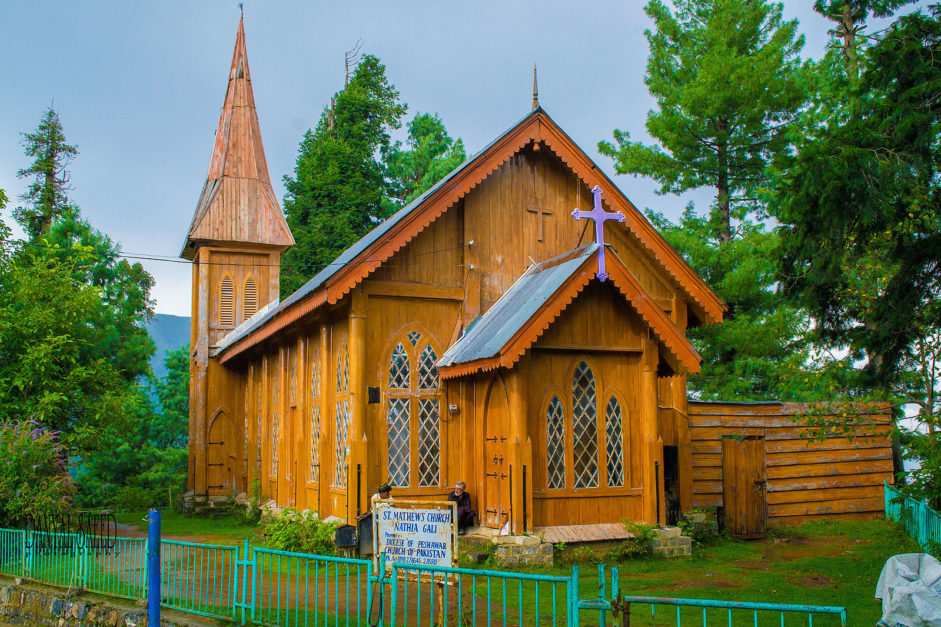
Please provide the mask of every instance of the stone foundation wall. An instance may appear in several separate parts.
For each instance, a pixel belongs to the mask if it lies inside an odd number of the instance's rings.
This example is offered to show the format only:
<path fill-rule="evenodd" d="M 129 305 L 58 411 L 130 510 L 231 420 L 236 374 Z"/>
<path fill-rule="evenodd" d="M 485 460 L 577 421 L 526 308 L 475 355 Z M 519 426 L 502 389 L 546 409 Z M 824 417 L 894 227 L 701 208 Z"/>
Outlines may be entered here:
<path fill-rule="evenodd" d="M 542 541 L 538 536 L 495 536 L 491 541 L 496 545 L 494 555 L 498 563 L 502 566 L 553 566 L 553 545 Z"/>
<path fill-rule="evenodd" d="M 691 538 L 681 535 L 681 531 L 679 527 L 670 527 L 654 530 L 655 538 L 650 543 L 652 554 L 665 557 L 688 556 L 692 554 L 692 542 Z"/>
<path fill-rule="evenodd" d="M 77 589 L 66 591 L 33 584 L 19 584 L 12 581 L 0 580 L 0 625 L 18 625 L 60 627 L 142 627 L 148 625 L 146 607 L 137 607 L 133 601 L 128 600 L 126 606 L 106 601 Z M 224 623 L 176 613 L 162 609 L 160 625 L 170 627 L 220 625 Z"/>

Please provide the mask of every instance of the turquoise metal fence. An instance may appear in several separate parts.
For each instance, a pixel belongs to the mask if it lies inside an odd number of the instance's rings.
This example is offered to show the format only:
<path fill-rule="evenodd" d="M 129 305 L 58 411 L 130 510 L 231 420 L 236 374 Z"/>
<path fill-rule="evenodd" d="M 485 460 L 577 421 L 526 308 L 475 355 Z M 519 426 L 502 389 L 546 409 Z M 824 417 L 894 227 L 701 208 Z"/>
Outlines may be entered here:
<path fill-rule="evenodd" d="M 161 541 L 161 605 L 190 613 L 228 619 L 244 625 L 336 627 L 343 626 L 421 627 L 434 625 L 487 626 L 547 625 L 573 627 L 620 625 L 625 611 L 633 613 L 629 625 L 774 625 L 845 626 L 847 618 L 844 607 L 774 604 L 621 595 L 617 569 L 598 565 L 596 598 L 581 598 L 579 568 L 566 575 L 545 575 L 503 571 L 436 567 L 382 562 L 377 576 L 369 560 L 322 556 L 243 546 L 215 545 L 173 541 Z M 25 576 L 60 586 L 80 586 L 116 597 L 147 598 L 147 538 L 106 538 L 107 544 L 72 534 L 57 534 L 0 529 L 0 574 Z"/>
<path fill-rule="evenodd" d="M 206 544 L 163 540 L 161 544 L 161 604 L 166 607 L 205 616 L 234 619 L 236 615 L 237 565 L 240 556 L 238 546 Z"/>
<path fill-rule="evenodd" d="M 327 626 L 332 625 L 359 626 L 371 624 L 370 618 L 378 615 L 378 609 L 372 608 L 373 579 L 371 575 L 372 562 L 368 560 L 326 556 L 252 548 L 251 605 L 251 621 L 256 624 L 281 626 L 300 625 Z"/>
<path fill-rule="evenodd" d="M 384 615 L 384 625 L 405 627 L 427 625 L 458 625 L 472 627 L 479 625 L 559 625 L 576 625 L 577 569 L 571 577 L 486 570 L 424 566 L 392 563 L 389 583 L 390 605 Z"/>
<path fill-rule="evenodd" d="M 902 523 L 908 534 L 924 549 L 928 550 L 934 546 L 941 545 L 941 515 L 930 507 L 925 501 L 902 496 L 900 492 L 886 482 L 884 486 L 886 518 Z"/>

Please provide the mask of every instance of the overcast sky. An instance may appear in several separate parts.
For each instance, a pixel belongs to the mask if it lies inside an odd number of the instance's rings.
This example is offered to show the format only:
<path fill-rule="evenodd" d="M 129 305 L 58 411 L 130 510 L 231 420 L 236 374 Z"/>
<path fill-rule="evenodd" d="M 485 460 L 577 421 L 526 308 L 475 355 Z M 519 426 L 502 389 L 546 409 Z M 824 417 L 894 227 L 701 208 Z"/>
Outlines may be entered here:
<path fill-rule="evenodd" d="M 583 2 L 512 0 L 477 2 L 427 1 L 245 2 L 246 38 L 257 108 L 272 181 L 279 198 L 283 197 L 282 177 L 292 172 L 301 135 L 316 123 L 331 95 L 343 86 L 343 54 L 361 38 L 364 52 L 379 56 L 412 116 L 417 112 L 438 112 L 452 136 L 462 138 L 471 155 L 530 111 L 532 64 L 538 63 L 540 104 L 588 152 L 639 208 L 652 207 L 676 218 L 690 199 L 706 204 L 713 193 L 707 190 L 687 197 L 655 196 L 652 181 L 614 174 L 611 160 L 598 154 L 596 145 L 617 127 L 645 140 L 644 117 L 653 104 L 643 81 L 648 46 L 642 32 L 650 26 L 641 1 Z M 226 84 L 239 15 L 237 3 L 203 0 L 60 2 L 0 0 L 0 184 L 15 207 L 26 183 L 14 174 L 25 165 L 20 132 L 34 130 L 44 109 L 54 102 L 69 141 L 78 145 L 80 153 L 71 166 L 72 198 L 92 224 L 119 242 L 125 252 L 178 256 L 204 181 Z M 143 263 L 157 280 L 153 293 L 157 312 L 190 315 L 190 267 L 183 263 L 149 261 Z M 798 19 L 806 40 L 805 57 L 820 58 L 827 40 L 828 23 L 811 11 L 812 0 L 785 0 L 785 16 Z"/>

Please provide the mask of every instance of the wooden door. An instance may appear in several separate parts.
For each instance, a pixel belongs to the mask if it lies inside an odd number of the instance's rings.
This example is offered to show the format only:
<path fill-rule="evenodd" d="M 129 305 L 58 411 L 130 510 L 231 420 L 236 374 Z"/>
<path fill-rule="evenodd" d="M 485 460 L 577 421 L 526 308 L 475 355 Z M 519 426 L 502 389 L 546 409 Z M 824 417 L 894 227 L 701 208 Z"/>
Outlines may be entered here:
<path fill-rule="evenodd" d="M 764 436 L 723 437 L 722 446 L 724 516 L 725 526 L 732 536 L 739 538 L 762 538 L 766 535 L 767 527 L 766 472 Z"/>
<path fill-rule="evenodd" d="M 482 519 L 485 526 L 493 528 L 500 528 L 509 520 L 510 488 L 508 449 L 509 419 L 507 395 L 503 381 L 498 377 L 491 386 L 486 404 L 484 438 L 484 454 L 483 467 L 485 471 L 485 492 L 480 500 L 484 505 Z"/>
<path fill-rule="evenodd" d="M 225 412 L 220 411 L 215 416 L 210 426 L 207 444 L 207 486 L 211 494 L 228 494 L 235 491 L 236 442 L 234 436 L 234 430 L 231 421 Z"/>

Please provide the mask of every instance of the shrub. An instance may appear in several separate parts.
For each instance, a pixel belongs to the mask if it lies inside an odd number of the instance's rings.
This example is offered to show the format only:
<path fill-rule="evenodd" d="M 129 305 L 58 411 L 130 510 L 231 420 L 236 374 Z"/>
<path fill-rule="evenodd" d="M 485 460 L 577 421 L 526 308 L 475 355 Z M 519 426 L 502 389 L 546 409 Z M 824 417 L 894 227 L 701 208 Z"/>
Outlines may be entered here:
<path fill-rule="evenodd" d="M 326 523 L 309 513 L 300 513 L 291 509 L 285 509 L 278 516 L 266 514 L 262 520 L 263 530 L 265 538 L 265 546 L 272 549 L 322 555 L 336 555 L 336 547 L 334 541 L 334 532 L 341 523 Z"/>
<path fill-rule="evenodd" d="M 645 556 L 650 553 L 650 546 L 651 542 L 655 537 L 655 532 L 652 526 L 644 523 L 629 521 L 624 521 L 623 523 L 626 529 L 633 537 L 627 539 L 611 551 L 611 557 L 616 560 L 620 561 Z"/>
<path fill-rule="evenodd" d="M 35 421 L 18 421 L 10 423 L 0 423 L 0 525 L 8 526 L 24 522 L 28 517 L 36 518 L 68 512 L 72 507 L 73 484 L 68 474 L 67 461 L 58 433 L 42 427 Z"/>

